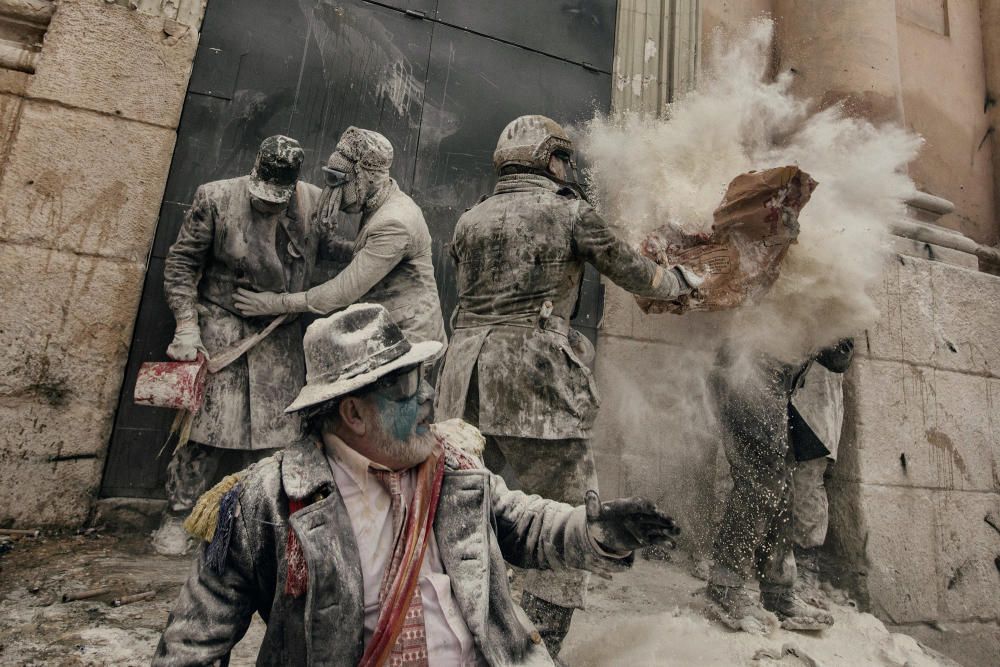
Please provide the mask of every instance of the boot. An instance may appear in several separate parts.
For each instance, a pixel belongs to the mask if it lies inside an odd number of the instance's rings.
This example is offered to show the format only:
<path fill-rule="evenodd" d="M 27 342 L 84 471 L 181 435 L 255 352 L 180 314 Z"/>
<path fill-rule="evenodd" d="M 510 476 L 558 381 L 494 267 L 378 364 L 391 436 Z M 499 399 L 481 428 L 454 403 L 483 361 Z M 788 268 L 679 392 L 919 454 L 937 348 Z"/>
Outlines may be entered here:
<path fill-rule="evenodd" d="M 817 548 L 804 548 L 796 546 L 794 552 L 797 568 L 797 574 L 794 589 L 801 599 L 807 603 L 825 610 L 829 610 L 829 605 L 820 588 L 819 554 Z"/>
<path fill-rule="evenodd" d="M 755 634 L 766 635 L 777 629 L 780 622 L 775 615 L 762 607 L 759 601 L 748 592 L 744 586 L 727 586 L 709 583 L 706 592 L 709 602 L 708 609 L 709 613 L 731 629 Z"/>
<path fill-rule="evenodd" d="M 561 645 L 569 630 L 574 609 L 554 604 L 527 592 L 522 592 L 521 606 L 538 631 L 544 641 L 547 651 L 557 665 L 565 665 L 557 657 L 561 649 Z"/>
<path fill-rule="evenodd" d="M 183 525 L 184 517 L 165 511 L 161 520 L 160 527 L 152 534 L 152 546 L 159 555 L 174 556 L 186 555 L 190 548 L 191 540 Z"/>
<path fill-rule="evenodd" d="M 806 602 L 795 593 L 792 586 L 762 589 L 761 601 L 764 608 L 776 614 L 781 621 L 781 627 L 792 630 L 819 631 L 832 626 L 834 621 L 830 613 Z"/>

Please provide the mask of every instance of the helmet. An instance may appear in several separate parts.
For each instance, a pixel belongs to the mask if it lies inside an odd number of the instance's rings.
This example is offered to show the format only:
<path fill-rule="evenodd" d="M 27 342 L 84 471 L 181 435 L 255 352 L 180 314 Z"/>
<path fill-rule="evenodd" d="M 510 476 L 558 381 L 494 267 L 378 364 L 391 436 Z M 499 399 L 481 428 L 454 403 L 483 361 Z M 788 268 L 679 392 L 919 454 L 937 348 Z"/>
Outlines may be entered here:
<path fill-rule="evenodd" d="M 518 165 L 540 171 L 548 171 L 549 161 L 554 152 L 565 152 L 572 159 L 573 145 L 563 127 L 551 119 L 541 115 L 525 115 L 517 118 L 506 126 L 500 135 L 493 157 L 494 168 L 498 173 L 507 165 Z"/>

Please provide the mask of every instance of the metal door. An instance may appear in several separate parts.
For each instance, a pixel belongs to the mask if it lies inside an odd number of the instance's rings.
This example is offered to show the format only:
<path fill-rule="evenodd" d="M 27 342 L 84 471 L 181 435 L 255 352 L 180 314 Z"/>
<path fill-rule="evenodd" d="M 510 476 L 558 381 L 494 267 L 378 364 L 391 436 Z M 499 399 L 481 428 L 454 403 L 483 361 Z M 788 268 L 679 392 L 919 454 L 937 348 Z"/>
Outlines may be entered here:
<path fill-rule="evenodd" d="M 616 0 L 543 2 L 519 0 L 210 0 L 179 129 L 110 445 L 102 488 L 104 496 L 161 497 L 169 452 L 160 453 L 173 414 L 169 411 L 137 406 L 131 402 L 136 372 L 143 361 L 164 359 L 174 324 L 162 293 L 163 260 L 198 184 L 249 173 L 259 141 L 277 132 L 297 138 L 306 151 L 303 179 L 321 184 L 320 166 L 347 125 L 376 129 L 390 138 L 396 153 L 392 174 L 422 207 L 433 237 L 436 274 L 446 319 L 455 305 L 453 266 L 444 250 L 460 214 L 493 186 L 491 155 L 497 136 L 505 124 L 521 113 L 543 113 L 565 123 L 578 122 L 609 108 Z M 591 270 L 586 281 L 577 325 L 594 339 L 601 306 L 600 284 Z"/>

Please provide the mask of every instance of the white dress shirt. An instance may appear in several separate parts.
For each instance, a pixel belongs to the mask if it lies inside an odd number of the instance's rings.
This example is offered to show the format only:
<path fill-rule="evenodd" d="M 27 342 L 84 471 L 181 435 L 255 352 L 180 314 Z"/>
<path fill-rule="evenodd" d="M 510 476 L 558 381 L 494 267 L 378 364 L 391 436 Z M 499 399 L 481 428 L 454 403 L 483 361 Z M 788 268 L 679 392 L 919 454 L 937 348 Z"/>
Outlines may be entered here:
<path fill-rule="evenodd" d="M 381 467 L 349 447 L 335 435 L 325 449 L 334 478 L 347 510 L 360 554 L 364 586 L 364 642 L 366 646 L 373 636 L 380 612 L 379 595 L 384 573 L 390 562 L 394 540 L 390 493 L 370 471 L 369 466 Z M 429 665 L 468 667 L 484 665 L 473 638 L 463 618 L 452 590 L 450 577 L 444 570 L 435 537 L 432 530 L 419 575 L 419 585 L 423 605 Z M 416 468 L 402 474 L 402 496 L 404 517 L 413 498 Z"/>

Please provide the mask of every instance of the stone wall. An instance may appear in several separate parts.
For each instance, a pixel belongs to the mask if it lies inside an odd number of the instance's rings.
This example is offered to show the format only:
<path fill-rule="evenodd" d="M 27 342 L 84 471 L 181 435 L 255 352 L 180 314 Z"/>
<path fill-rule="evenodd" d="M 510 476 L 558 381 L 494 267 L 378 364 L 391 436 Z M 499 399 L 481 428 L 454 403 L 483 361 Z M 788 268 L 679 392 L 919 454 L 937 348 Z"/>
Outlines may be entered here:
<path fill-rule="evenodd" d="M 0 69 L 0 290 L 4 305 L 0 316 L 0 468 L 0 523 L 21 525 L 78 524 L 87 517 L 98 486 L 158 213 L 198 37 L 197 26 L 203 7 L 201 2 L 141 3 L 140 10 L 100 0 L 60 0 L 34 63 L 34 73 Z M 28 0 L 1 0 L 0 4 L 24 2 Z"/>
<path fill-rule="evenodd" d="M 995 560 L 1000 554 L 1000 535 L 983 520 L 989 512 L 1000 515 L 1000 330 L 996 327 L 1000 306 L 1000 277 L 951 265 L 898 254 L 887 266 L 880 292 L 881 318 L 858 343 L 856 360 L 847 377 L 845 399 L 850 417 L 841 444 L 841 456 L 831 473 L 831 548 L 849 566 L 846 575 L 862 598 L 880 617 L 902 624 L 929 621 L 974 621 L 1000 618 L 1000 574 Z"/>

